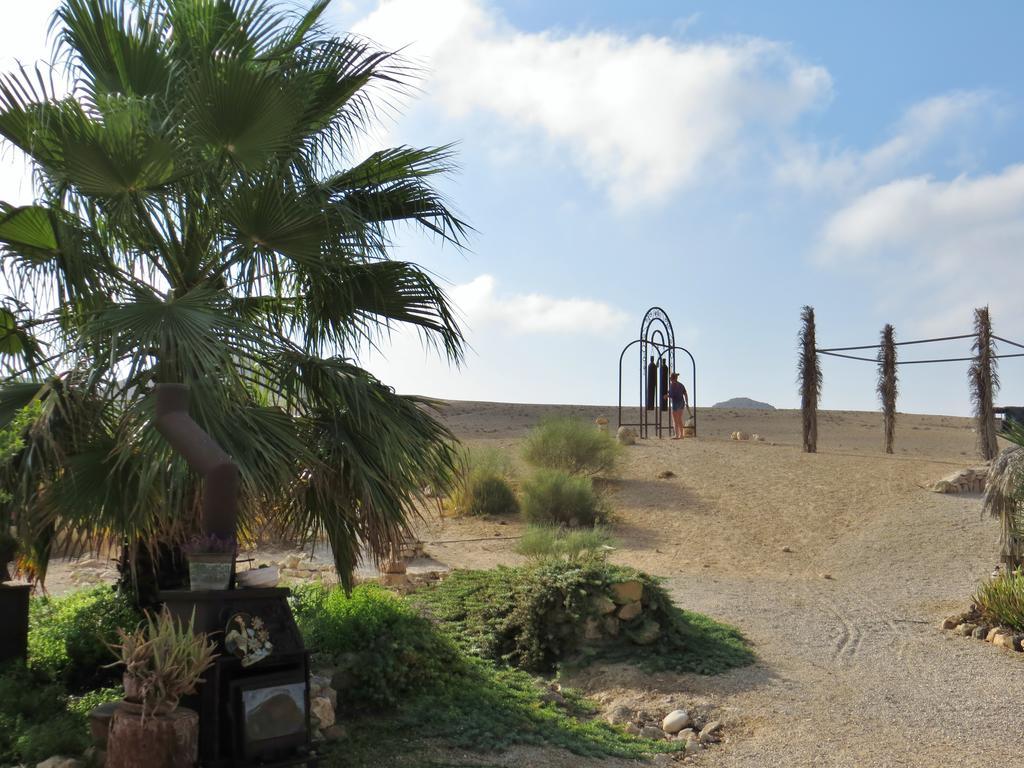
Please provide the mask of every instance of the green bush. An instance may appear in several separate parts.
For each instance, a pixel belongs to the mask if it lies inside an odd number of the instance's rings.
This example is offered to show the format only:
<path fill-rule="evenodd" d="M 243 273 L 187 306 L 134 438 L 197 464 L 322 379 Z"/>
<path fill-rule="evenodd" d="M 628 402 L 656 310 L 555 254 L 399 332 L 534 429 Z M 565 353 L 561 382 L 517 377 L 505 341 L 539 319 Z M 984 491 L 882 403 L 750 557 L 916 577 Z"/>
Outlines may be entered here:
<path fill-rule="evenodd" d="M 1020 631 L 1024 631 L 1024 571 L 1018 569 L 1012 573 L 1002 573 L 997 577 L 982 583 L 975 594 L 974 599 L 982 614 L 989 621 Z"/>
<path fill-rule="evenodd" d="M 608 433 L 597 430 L 592 425 L 580 420 L 568 418 L 559 418 L 545 421 L 531 432 L 526 439 L 523 451 L 525 460 L 532 465 L 541 468 L 559 470 L 573 474 L 590 475 L 612 471 L 622 447 Z"/>
<path fill-rule="evenodd" d="M 34 670 L 74 691 L 82 691 L 113 682 L 121 676 L 119 670 L 103 668 L 115 659 L 107 644 L 116 641 L 118 628 L 132 629 L 141 621 L 141 616 L 128 598 L 109 586 L 99 586 L 95 588 L 73 592 L 63 596 L 34 598 L 30 603 L 29 665 Z"/>
<path fill-rule="evenodd" d="M 519 510 L 519 503 L 509 481 L 511 474 L 511 466 L 507 455 L 495 448 L 469 448 L 464 450 L 453 486 L 451 505 L 457 514 L 480 516 L 499 516 L 516 514 Z"/>
<path fill-rule="evenodd" d="M 57 754 L 68 755 L 80 755 L 90 744 L 87 717 L 89 711 L 100 703 L 118 699 L 122 694 L 121 689 L 103 689 L 79 698 L 68 696 L 62 686 L 18 664 L 12 664 L 0 670 L 0 764 L 35 763 Z"/>
<path fill-rule="evenodd" d="M 596 658 L 630 661 L 649 668 L 713 674 L 752 662 L 753 655 L 738 631 L 702 615 L 678 609 L 657 581 L 635 570 L 613 565 L 600 558 L 585 558 L 579 561 L 549 560 L 521 568 L 501 568 L 485 571 L 455 571 L 439 584 L 415 593 L 412 599 L 445 627 L 464 651 L 534 672 L 548 672 L 567 660 L 583 662 Z M 589 647 L 582 642 L 584 622 L 594 616 L 598 600 L 609 593 L 612 584 L 638 580 L 643 586 L 643 620 L 657 621 L 661 630 L 657 640 L 641 649 L 628 639 L 630 630 L 627 625 L 617 641 Z"/>
<path fill-rule="evenodd" d="M 516 552 L 536 560 L 564 558 L 570 560 L 577 560 L 583 557 L 602 556 L 614 545 L 614 541 L 608 531 L 602 528 L 568 530 L 549 526 L 529 526 L 515 548 Z"/>
<path fill-rule="evenodd" d="M 306 644 L 317 656 L 317 661 L 336 669 L 344 685 L 339 697 L 339 706 L 349 710 L 392 706 L 404 695 L 431 685 L 456 661 L 457 653 L 451 643 L 426 619 L 417 614 L 404 600 L 376 585 L 358 585 L 348 597 L 341 588 L 330 589 L 318 584 L 308 584 L 293 588 L 293 609 Z"/>
<path fill-rule="evenodd" d="M 494 516 L 513 515 L 519 512 L 519 502 L 509 482 L 501 477 L 475 472 L 465 482 L 458 492 L 459 501 L 455 504 L 460 513 L 475 516 Z"/>
<path fill-rule="evenodd" d="M 537 525 L 577 527 L 591 527 L 608 519 L 607 506 L 595 491 L 590 477 L 574 476 L 558 470 L 538 470 L 523 486 L 522 510 L 527 521 Z"/>

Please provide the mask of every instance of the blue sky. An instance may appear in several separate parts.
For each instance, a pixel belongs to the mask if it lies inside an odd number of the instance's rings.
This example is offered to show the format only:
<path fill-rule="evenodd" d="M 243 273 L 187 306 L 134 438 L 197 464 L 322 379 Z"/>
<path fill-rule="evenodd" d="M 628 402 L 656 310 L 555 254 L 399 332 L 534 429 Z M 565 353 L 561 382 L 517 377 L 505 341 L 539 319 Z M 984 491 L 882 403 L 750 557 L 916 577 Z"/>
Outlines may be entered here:
<path fill-rule="evenodd" d="M 644 310 L 655 304 L 668 310 L 679 342 L 698 358 L 698 405 L 741 395 L 795 408 L 795 352 L 800 306 L 816 307 L 819 341 L 830 346 L 871 343 L 888 321 L 901 340 L 968 331 L 973 307 L 990 304 L 997 334 L 1024 339 L 1024 307 L 1019 299 L 1024 222 L 1023 86 L 1024 6 L 1013 1 L 965 5 L 952 2 L 597 2 L 593 0 L 335 0 L 330 22 L 397 49 L 423 67 L 419 87 L 363 144 L 458 144 L 460 172 L 442 184 L 452 204 L 477 230 L 464 253 L 407 231 L 397 234 L 395 257 L 418 262 L 442 277 L 461 310 L 472 349 L 458 372 L 423 350 L 414 334 L 397 331 L 379 354 L 363 355 L 365 364 L 400 391 L 455 398 L 528 402 L 615 403 L 618 352 L 637 335 Z M 901 411 L 960 414 L 969 412 L 965 364 L 902 367 Z M 873 365 L 826 358 L 823 408 L 876 409 Z M 47 9 L 12 5 L 0 34 L 1 63 L 44 56 Z M 1002 364 L 1003 403 L 1020 402 L 1024 360 L 1009 359 Z M 10 157 L 0 169 L 0 198 L 12 200 L 31 193 Z M 968 344 L 935 345 L 927 357 L 967 355 Z M 632 357 L 624 373 L 628 393 L 638 389 Z"/>

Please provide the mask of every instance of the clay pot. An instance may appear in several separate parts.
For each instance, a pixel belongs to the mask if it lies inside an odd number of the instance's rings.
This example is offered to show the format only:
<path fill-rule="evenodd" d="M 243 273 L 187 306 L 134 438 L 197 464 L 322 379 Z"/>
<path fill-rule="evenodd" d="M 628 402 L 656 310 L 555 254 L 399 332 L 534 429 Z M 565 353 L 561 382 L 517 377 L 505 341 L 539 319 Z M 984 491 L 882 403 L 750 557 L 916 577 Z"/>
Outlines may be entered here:
<path fill-rule="evenodd" d="M 198 759 L 199 716 L 195 711 L 182 707 L 165 714 L 149 715 L 143 718 L 140 707 L 120 706 L 112 717 L 108 736 L 105 768 L 138 768 L 143 765 L 147 768 L 194 768 Z"/>

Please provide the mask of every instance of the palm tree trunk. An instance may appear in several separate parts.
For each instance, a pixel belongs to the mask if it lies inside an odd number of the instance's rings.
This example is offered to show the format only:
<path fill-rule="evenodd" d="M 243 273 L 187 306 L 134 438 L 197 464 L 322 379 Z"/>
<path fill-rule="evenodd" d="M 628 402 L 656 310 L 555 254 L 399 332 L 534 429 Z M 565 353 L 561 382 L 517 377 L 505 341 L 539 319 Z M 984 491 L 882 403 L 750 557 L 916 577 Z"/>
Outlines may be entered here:
<path fill-rule="evenodd" d="M 881 334 L 881 343 L 878 354 L 878 372 L 879 376 L 877 390 L 882 406 L 884 433 L 884 451 L 889 454 L 893 453 L 894 432 L 896 413 L 896 403 L 898 392 L 898 379 L 896 371 L 897 359 L 894 338 L 894 330 L 892 324 L 885 324 Z"/>
<path fill-rule="evenodd" d="M 798 363 L 798 375 L 800 382 L 801 405 L 804 452 L 815 453 L 817 449 L 817 408 L 820 398 L 822 383 L 822 374 L 816 351 L 814 308 L 804 305 L 801 315 L 802 325 L 798 341 L 800 352 Z"/>
<path fill-rule="evenodd" d="M 987 461 L 994 459 L 998 453 L 997 435 L 994 410 L 994 396 L 999 387 L 995 344 L 992 335 L 991 321 L 988 307 L 975 309 L 974 325 L 976 337 L 972 347 L 975 357 L 969 369 L 968 375 L 977 426 L 978 444 L 980 455 Z"/>

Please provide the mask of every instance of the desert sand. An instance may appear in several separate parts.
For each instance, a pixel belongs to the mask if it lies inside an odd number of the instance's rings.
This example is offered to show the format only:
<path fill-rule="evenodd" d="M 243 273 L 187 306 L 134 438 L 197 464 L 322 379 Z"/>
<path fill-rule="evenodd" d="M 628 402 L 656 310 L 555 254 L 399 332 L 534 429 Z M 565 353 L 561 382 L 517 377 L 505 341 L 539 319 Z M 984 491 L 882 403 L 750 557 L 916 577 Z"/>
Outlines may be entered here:
<path fill-rule="evenodd" d="M 737 625 L 750 640 L 760 660 L 753 666 L 716 677 L 643 673 L 627 666 L 595 666 L 565 679 L 605 704 L 627 701 L 667 712 L 676 705 L 714 707 L 726 726 L 725 742 L 696 756 L 696 764 L 723 767 L 1024 765 L 1017 743 L 1024 730 L 1024 710 L 1016 701 L 1024 685 L 1024 656 L 938 630 L 942 617 L 966 607 L 974 587 L 997 563 L 997 521 L 981 517 L 981 495 L 938 495 L 927 488 L 953 471 L 978 464 L 971 419 L 900 414 L 894 456 L 882 453 L 881 416 L 872 412 L 821 412 L 818 454 L 800 452 L 799 411 L 701 410 L 698 438 L 678 441 L 651 438 L 626 448 L 615 477 L 603 483 L 613 502 L 618 546 L 611 559 L 661 576 L 679 605 Z M 429 556 L 419 567 L 478 568 L 522 562 L 512 549 L 523 526 L 516 520 L 440 518 L 429 508 L 416 528 Z M 454 433 L 467 443 L 500 446 L 516 456 L 523 436 L 546 415 L 605 416 L 616 426 L 616 408 L 451 402 L 444 414 Z M 611 768 L 632 763 L 587 760 L 556 750 L 530 748 L 494 755 L 444 755 L 445 763 L 558 768 L 589 765 Z M 735 430 L 763 435 L 765 442 L 736 442 L 727 438 Z M 59 585 L 66 566 L 55 566 L 53 577 Z M 624 418 L 638 420 L 638 409 Z"/>

